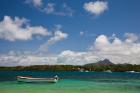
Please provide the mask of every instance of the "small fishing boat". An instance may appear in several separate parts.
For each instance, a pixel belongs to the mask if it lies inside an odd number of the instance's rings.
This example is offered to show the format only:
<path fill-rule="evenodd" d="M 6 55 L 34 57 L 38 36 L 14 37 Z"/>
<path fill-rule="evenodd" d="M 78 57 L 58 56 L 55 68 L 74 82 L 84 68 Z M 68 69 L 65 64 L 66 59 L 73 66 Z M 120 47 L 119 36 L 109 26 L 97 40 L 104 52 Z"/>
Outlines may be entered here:
<path fill-rule="evenodd" d="M 21 76 L 17 76 L 17 81 L 20 82 L 43 82 L 56 83 L 58 80 L 58 76 L 54 76 L 53 78 L 41 78 L 29 77 Z"/>
<path fill-rule="evenodd" d="M 112 71 L 111 70 L 107 70 L 103 72 L 112 73 Z"/>

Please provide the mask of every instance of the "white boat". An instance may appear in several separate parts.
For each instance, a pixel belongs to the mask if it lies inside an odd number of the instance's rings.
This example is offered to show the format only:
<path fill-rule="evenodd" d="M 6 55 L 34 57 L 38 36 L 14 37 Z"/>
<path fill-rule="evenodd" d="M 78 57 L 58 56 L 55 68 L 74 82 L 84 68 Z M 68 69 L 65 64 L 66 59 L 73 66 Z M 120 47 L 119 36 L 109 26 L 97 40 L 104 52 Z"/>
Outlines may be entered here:
<path fill-rule="evenodd" d="M 41 78 L 27 77 L 21 76 L 17 76 L 17 81 L 22 82 L 43 82 L 56 83 L 58 80 L 58 76 L 54 76 L 53 78 Z"/>
<path fill-rule="evenodd" d="M 127 71 L 125 72 L 131 73 L 135 73 L 135 71 Z"/>
<path fill-rule="evenodd" d="M 140 72 L 131 71 L 127 71 L 125 72 L 132 73 L 138 73 Z"/>
<path fill-rule="evenodd" d="M 112 73 L 112 71 L 110 70 L 107 70 L 105 71 L 104 72 Z"/>
<path fill-rule="evenodd" d="M 85 72 L 90 72 L 87 70 L 85 70 Z"/>

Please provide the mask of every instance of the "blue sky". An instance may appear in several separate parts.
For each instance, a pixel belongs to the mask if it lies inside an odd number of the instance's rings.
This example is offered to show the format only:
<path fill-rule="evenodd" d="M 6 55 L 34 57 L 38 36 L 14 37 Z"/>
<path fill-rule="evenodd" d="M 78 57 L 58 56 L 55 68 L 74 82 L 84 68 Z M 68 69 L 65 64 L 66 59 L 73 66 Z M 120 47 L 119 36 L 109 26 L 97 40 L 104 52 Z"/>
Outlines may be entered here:
<path fill-rule="evenodd" d="M 21 52 L 28 51 L 34 52 L 38 50 L 39 50 L 40 46 L 46 44 L 47 48 L 43 50 L 47 50 L 47 53 L 54 54 L 58 54 L 62 52 L 63 51 L 68 50 L 81 52 L 85 52 L 89 50 L 89 46 L 90 48 L 96 40 L 98 36 L 103 35 L 104 35 L 109 38 L 113 37 L 112 35 L 119 38 L 120 40 L 125 41 L 125 36 L 123 36 L 127 33 L 140 36 L 139 35 L 140 31 L 140 5 L 139 7 L 140 1 L 138 0 L 1 0 L 0 3 L 0 23 L 4 22 L 4 17 L 7 16 L 12 20 L 14 21 L 16 16 L 20 20 L 23 18 L 30 21 L 28 22 L 23 23 L 23 25 L 19 28 L 21 28 L 25 29 L 24 25 L 29 25 L 27 26 L 33 27 L 40 26 L 47 30 L 52 35 L 44 35 L 42 31 L 42 33 L 38 32 L 34 35 L 33 32 L 32 32 L 30 37 L 26 38 L 22 37 L 24 38 L 19 37 L 20 35 L 16 37 L 13 34 L 17 35 L 18 31 L 13 33 L 10 32 L 10 36 L 13 35 L 13 36 L 9 38 L 5 31 L 1 28 L 0 33 L 0 54 L 6 54 L 10 52 L 8 51 L 23 51 Z M 50 44 L 48 44 L 48 42 L 51 38 L 55 37 L 55 32 L 56 32 L 59 31 L 64 35 L 57 40 Z M 92 7 L 92 5 L 95 6 L 95 2 L 103 3 L 103 5 L 97 5 L 97 7 Z"/>

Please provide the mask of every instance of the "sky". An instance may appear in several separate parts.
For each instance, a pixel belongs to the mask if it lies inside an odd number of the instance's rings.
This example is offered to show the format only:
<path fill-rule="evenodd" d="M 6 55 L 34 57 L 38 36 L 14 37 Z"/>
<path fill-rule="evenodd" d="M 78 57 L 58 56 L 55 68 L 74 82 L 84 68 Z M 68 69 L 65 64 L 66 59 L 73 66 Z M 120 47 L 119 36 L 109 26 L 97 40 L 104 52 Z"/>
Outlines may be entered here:
<path fill-rule="evenodd" d="M 0 0 L 0 66 L 36 65 L 41 65 L 48 64 L 50 65 L 59 64 L 81 65 L 89 63 L 94 63 L 100 60 L 107 59 L 116 64 L 130 63 L 128 64 L 140 64 L 140 11 L 139 0 Z"/>

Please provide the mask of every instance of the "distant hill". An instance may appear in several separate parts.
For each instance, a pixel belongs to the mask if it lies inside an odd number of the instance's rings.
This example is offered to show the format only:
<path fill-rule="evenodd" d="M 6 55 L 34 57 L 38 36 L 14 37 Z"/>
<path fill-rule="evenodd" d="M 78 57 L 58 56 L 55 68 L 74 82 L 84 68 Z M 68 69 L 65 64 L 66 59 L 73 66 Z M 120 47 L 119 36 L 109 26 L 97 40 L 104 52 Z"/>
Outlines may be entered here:
<path fill-rule="evenodd" d="M 89 71 L 105 71 L 109 72 L 107 71 L 118 72 L 129 72 L 134 73 L 134 71 L 136 72 L 140 72 L 140 65 L 132 64 L 113 64 L 110 60 L 106 59 L 104 60 L 102 60 L 95 63 L 92 63 L 81 66 L 77 65 L 40 65 L 24 66 L 8 67 L 1 67 L 0 65 L 0 71 L 82 71 L 80 72 L 84 71 L 88 72 Z"/>
<path fill-rule="evenodd" d="M 97 67 L 97 65 L 101 66 L 112 65 L 116 65 L 113 63 L 108 59 L 103 59 L 105 60 L 101 60 L 95 63 L 84 64 L 86 65 L 84 66 L 91 66 L 96 65 Z"/>

